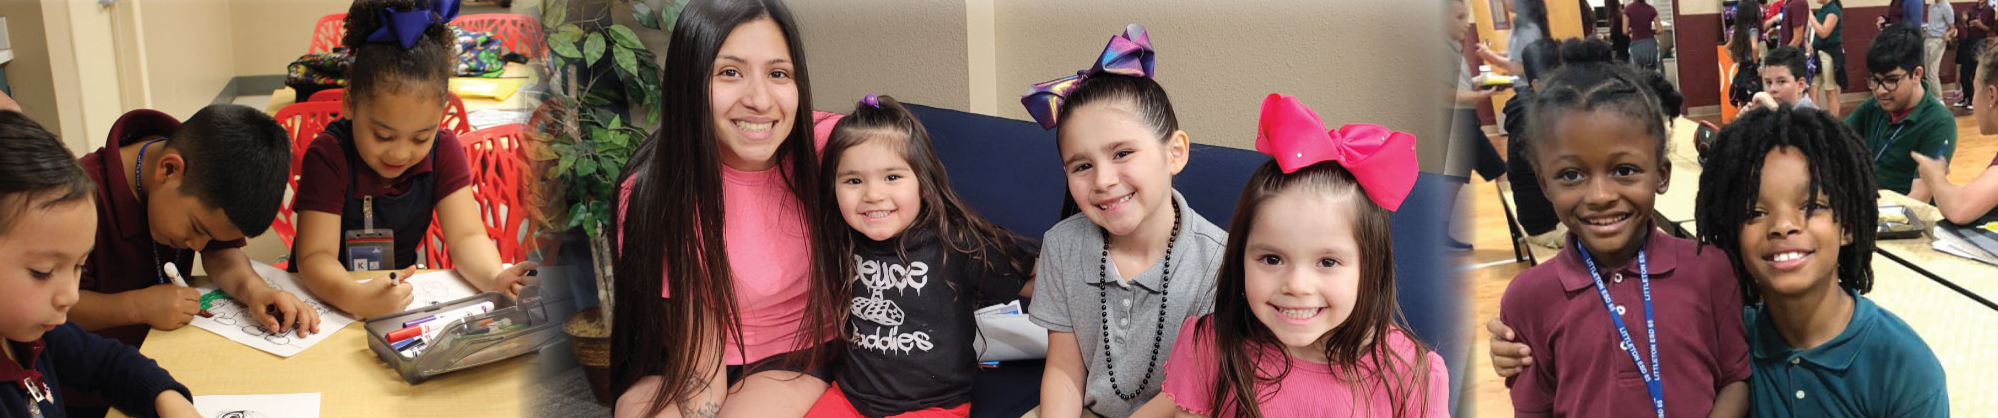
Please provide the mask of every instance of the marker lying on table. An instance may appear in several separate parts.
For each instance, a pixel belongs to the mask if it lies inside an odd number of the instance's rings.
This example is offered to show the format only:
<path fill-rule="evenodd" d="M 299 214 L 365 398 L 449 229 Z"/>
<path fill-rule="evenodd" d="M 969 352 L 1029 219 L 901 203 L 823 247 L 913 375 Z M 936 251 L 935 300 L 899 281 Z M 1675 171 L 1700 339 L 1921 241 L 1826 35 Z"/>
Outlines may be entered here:
<path fill-rule="evenodd" d="M 191 288 L 185 280 L 180 274 L 176 265 L 172 262 L 166 262 L 163 267 L 166 275 L 175 285 L 187 288 Z M 202 309 L 196 314 L 205 318 L 211 318 L 215 316 L 206 309 Z"/>
<path fill-rule="evenodd" d="M 403 322 L 405 328 L 411 327 L 416 325 L 441 319 L 455 319 L 462 317 L 481 313 L 490 312 L 493 307 L 492 302 L 482 302 L 482 303 L 454 310 L 442 312 L 435 314 Z"/>

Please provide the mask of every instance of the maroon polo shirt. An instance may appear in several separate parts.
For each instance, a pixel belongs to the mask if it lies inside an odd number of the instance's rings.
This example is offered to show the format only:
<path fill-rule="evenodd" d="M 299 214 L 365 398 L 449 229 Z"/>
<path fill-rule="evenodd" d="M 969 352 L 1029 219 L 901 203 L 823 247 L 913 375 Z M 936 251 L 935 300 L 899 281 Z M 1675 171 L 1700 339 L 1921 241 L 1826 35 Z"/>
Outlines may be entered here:
<path fill-rule="evenodd" d="M 1516 276 L 1501 299 L 1501 317 L 1532 350 L 1534 365 L 1508 382 L 1517 416 L 1652 417 L 1652 401 L 1631 357 L 1620 346 L 1620 339 L 1586 267 L 1573 250 L 1565 252 Z M 1701 251 L 1694 241 L 1675 238 L 1655 229 L 1648 235 L 1646 247 L 1663 378 L 1666 413 L 1673 417 L 1706 417 L 1720 387 L 1746 380 L 1750 375 L 1740 293 L 1731 263 L 1720 250 L 1709 247 Z M 1641 357 L 1650 362 L 1637 260 L 1633 259 L 1623 267 L 1598 266 L 1614 303 L 1625 307 L 1622 317 Z"/>
<path fill-rule="evenodd" d="M 294 209 L 315 211 L 337 215 L 341 214 L 349 187 L 357 187 L 363 196 L 399 195 L 407 191 L 408 180 L 421 173 L 432 172 L 435 179 L 432 203 L 440 202 L 452 192 L 471 184 L 471 175 L 465 152 L 454 133 L 448 130 L 439 130 L 433 140 L 435 146 L 430 154 L 412 166 L 392 181 L 385 182 L 368 167 L 363 164 L 359 169 L 368 171 L 351 176 L 354 185 L 349 183 L 351 166 L 341 142 L 354 140 L 351 133 L 330 129 L 315 136 L 304 156 Z"/>
<path fill-rule="evenodd" d="M 142 109 L 126 113 L 115 122 L 104 147 L 82 157 L 80 162 L 88 176 L 96 183 L 96 202 L 98 221 L 95 247 L 85 264 L 79 289 L 108 294 L 120 293 L 164 283 L 162 267 L 166 262 L 174 262 L 184 276 L 191 274 L 195 250 L 180 250 L 153 242 L 147 210 L 131 189 L 133 162 L 124 160 L 119 147 L 168 136 L 180 125 L 179 121 L 162 112 Z M 99 335 L 137 347 L 142 344 L 148 329 L 148 325 L 137 324 L 94 331 Z M 242 248 L 244 239 L 229 241 L 211 241 L 206 249 Z M 201 164 L 205 162 L 191 160 L 188 164 Z M 151 152 L 159 152 L 157 145 Z"/>

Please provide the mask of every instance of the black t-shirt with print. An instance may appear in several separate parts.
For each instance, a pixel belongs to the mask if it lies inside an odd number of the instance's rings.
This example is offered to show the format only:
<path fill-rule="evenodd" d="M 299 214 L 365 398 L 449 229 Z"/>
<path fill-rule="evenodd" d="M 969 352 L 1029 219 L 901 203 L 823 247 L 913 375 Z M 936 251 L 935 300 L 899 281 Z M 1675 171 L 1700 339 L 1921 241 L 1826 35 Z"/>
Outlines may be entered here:
<path fill-rule="evenodd" d="M 856 235 L 856 276 L 850 280 L 852 308 L 843 332 L 848 337 L 846 363 L 835 380 L 858 412 L 869 417 L 883 417 L 932 407 L 950 408 L 969 402 L 972 383 L 977 373 L 977 355 L 973 346 L 977 330 L 973 311 L 979 307 L 1017 298 L 1025 279 L 992 250 L 982 257 L 992 262 L 964 256 L 938 240 L 935 231 L 911 229 L 898 238 L 883 242 Z"/>

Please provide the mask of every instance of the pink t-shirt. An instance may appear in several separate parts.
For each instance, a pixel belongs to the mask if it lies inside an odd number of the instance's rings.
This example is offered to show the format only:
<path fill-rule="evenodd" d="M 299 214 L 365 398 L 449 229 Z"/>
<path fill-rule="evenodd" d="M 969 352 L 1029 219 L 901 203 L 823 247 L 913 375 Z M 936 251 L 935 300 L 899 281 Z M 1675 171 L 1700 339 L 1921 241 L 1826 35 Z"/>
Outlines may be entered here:
<path fill-rule="evenodd" d="M 1370 387 L 1361 388 L 1341 382 L 1329 366 L 1291 357 L 1289 374 L 1273 387 L 1257 387 L 1259 409 L 1266 416 L 1389 416 L 1393 414 L 1387 386 L 1378 380 L 1365 383 Z M 1161 393 L 1182 409 L 1202 416 L 1215 416 L 1212 395 L 1221 353 L 1216 351 L 1211 328 L 1195 335 L 1197 322 L 1212 315 L 1186 319 L 1177 339 L 1171 357 L 1165 364 L 1165 380 Z M 1410 396 L 1427 396 L 1414 402 L 1422 407 L 1421 417 L 1448 418 L 1449 389 L 1448 372 L 1440 356 L 1432 351 L 1423 356 L 1429 367 L 1426 388 L 1412 388 Z M 1397 357 L 1410 358 L 1415 350 L 1414 342 L 1398 329 L 1389 332 L 1388 347 Z M 1281 371 L 1272 362 L 1284 361 L 1276 347 L 1265 347 L 1259 364 L 1260 374 L 1272 376 Z M 1361 357 L 1362 370 L 1370 370 L 1373 358 Z M 1364 393 L 1365 400 L 1353 398 Z"/>
<path fill-rule="evenodd" d="M 786 186 L 783 171 L 775 168 L 754 172 L 740 171 L 723 165 L 723 237 L 733 281 L 742 338 L 740 351 L 733 340 L 726 342 L 725 365 L 741 365 L 799 349 L 798 333 L 807 306 L 811 272 L 810 232 L 798 201 Z M 619 214 L 627 213 L 632 182 L 628 179 L 620 187 Z M 662 273 L 662 298 L 671 298 L 673 289 Z M 822 151 L 828 136 L 815 134 L 816 148 Z"/>

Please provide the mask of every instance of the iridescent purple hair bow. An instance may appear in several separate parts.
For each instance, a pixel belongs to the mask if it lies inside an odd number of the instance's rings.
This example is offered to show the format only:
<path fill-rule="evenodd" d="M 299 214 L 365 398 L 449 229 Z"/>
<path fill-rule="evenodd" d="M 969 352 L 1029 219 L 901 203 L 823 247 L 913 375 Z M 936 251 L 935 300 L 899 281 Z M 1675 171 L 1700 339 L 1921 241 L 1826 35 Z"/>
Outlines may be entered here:
<path fill-rule="evenodd" d="M 1035 84 L 1021 100 L 1029 113 L 1044 129 L 1053 129 L 1057 123 L 1057 118 L 1066 96 L 1090 76 L 1100 73 L 1107 73 L 1138 77 L 1151 77 L 1155 74 L 1154 67 L 1155 51 L 1152 47 L 1144 27 L 1135 23 L 1129 25 L 1123 34 L 1112 37 L 1099 58 L 1092 68 L 1078 72 L 1074 75 Z"/>
<path fill-rule="evenodd" d="M 426 7 L 405 11 L 395 11 L 387 8 L 377 11 L 382 25 L 374 32 L 369 34 L 365 40 L 369 43 L 394 43 L 406 50 L 412 48 L 423 35 L 430 25 L 446 23 L 454 19 L 459 13 L 460 0 L 434 0 Z"/>

